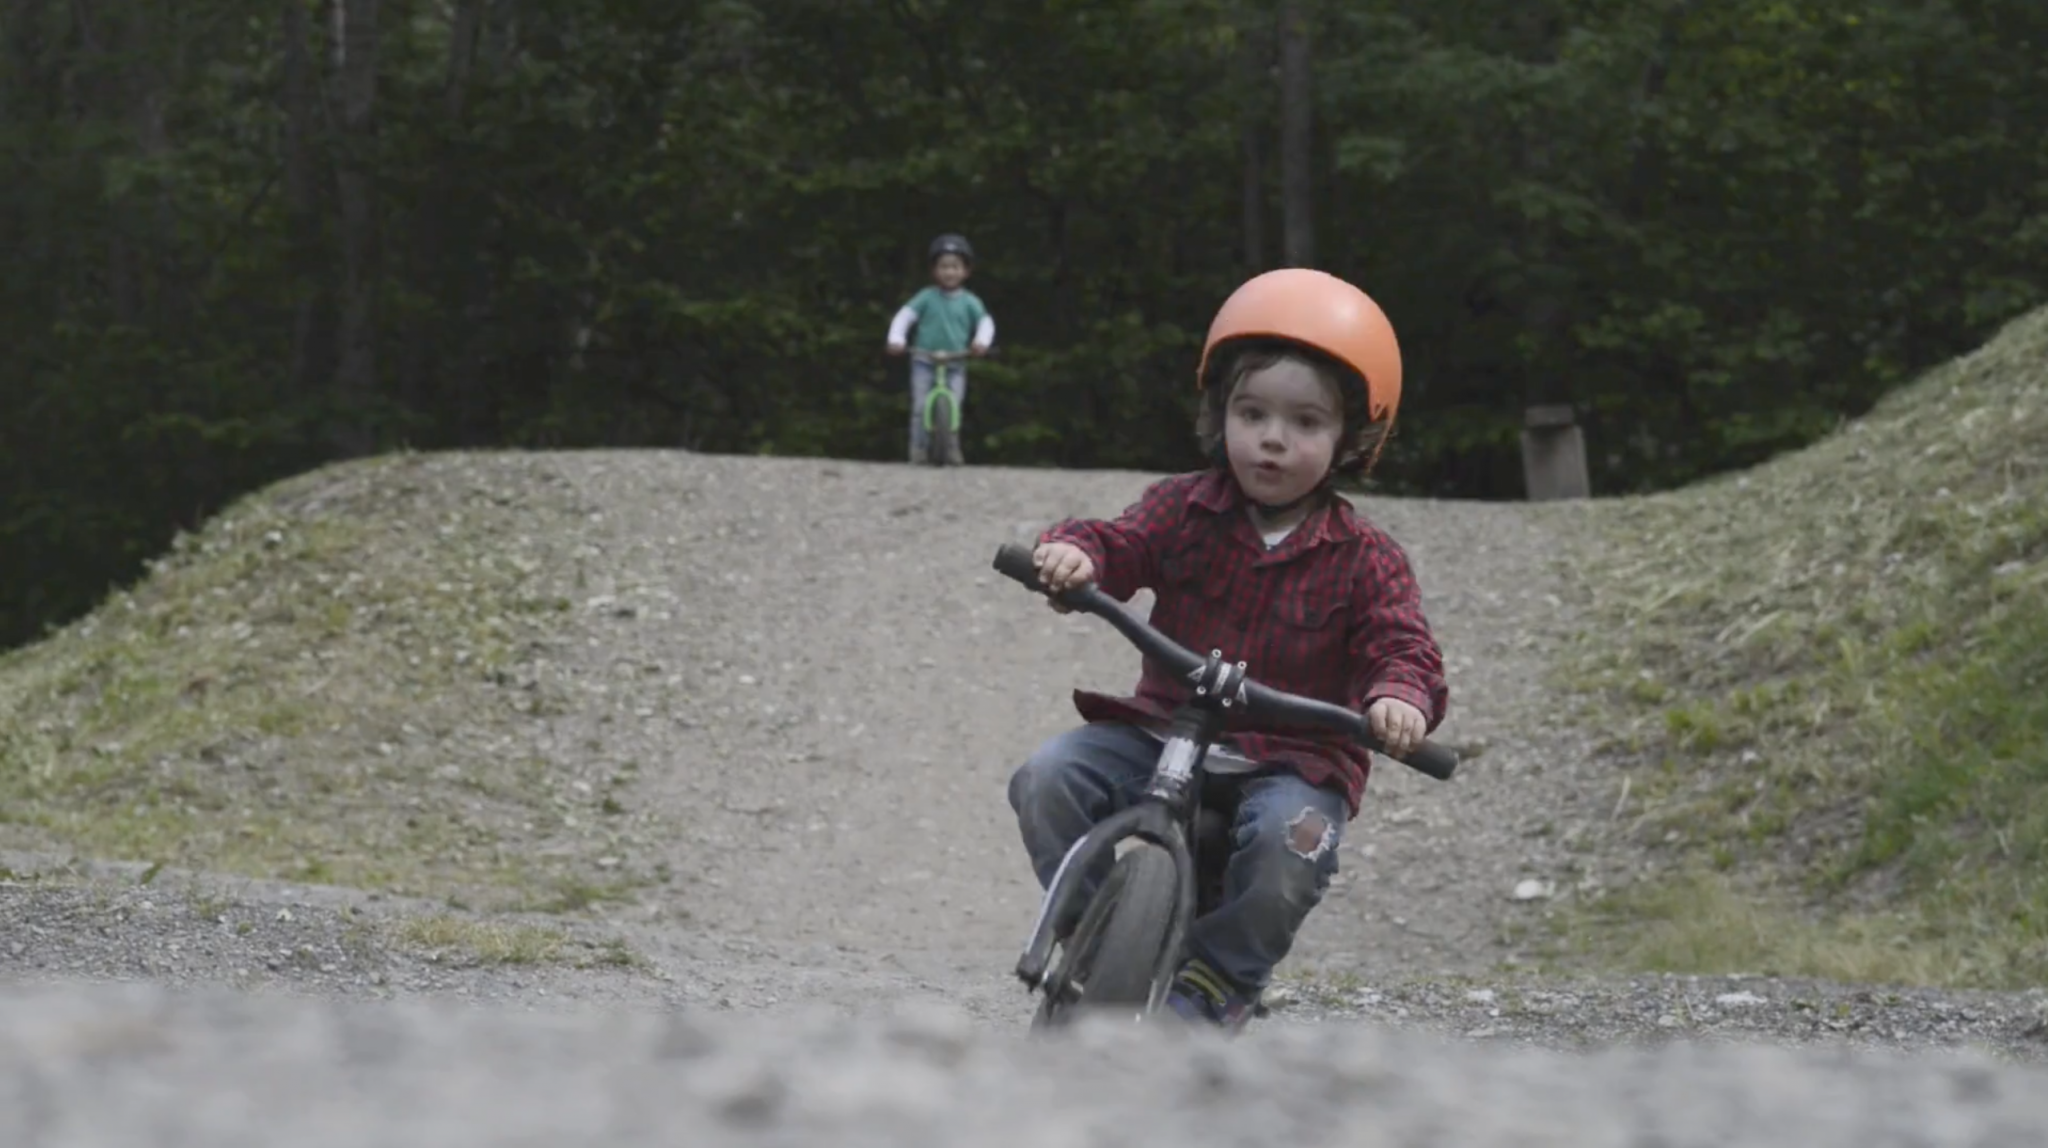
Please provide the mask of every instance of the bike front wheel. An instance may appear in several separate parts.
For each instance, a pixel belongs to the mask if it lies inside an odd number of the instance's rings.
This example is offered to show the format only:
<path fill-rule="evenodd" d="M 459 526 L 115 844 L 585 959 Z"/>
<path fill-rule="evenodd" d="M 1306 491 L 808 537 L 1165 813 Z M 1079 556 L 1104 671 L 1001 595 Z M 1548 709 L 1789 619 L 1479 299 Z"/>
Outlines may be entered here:
<path fill-rule="evenodd" d="M 957 411 L 951 393 L 943 388 L 936 388 L 932 396 L 927 411 L 927 462 L 934 466 L 946 466 L 958 460 Z"/>
<path fill-rule="evenodd" d="M 1057 1027 L 1083 1010 L 1142 1016 L 1150 999 L 1153 973 L 1172 920 L 1179 894 L 1178 876 L 1171 854 L 1150 842 L 1137 842 L 1118 859 L 1068 940 L 1060 969 L 1047 985 L 1033 1028 Z"/>

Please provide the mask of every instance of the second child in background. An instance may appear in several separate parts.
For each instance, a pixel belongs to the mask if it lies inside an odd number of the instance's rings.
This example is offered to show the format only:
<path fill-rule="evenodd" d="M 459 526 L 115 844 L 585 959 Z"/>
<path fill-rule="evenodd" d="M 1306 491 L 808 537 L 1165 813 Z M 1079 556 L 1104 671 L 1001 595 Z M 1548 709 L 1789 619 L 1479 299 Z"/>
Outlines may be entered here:
<path fill-rule="evenodd" d="M 994 323 L 981 299 L 963 286 L 972 271 L 974 254 L 965 237 L 948 233 L 933 240 L 927 251 L 933 284 L 920 290 L 894 315 L 887 336 L 887 352 L 900 356 L 911 351 L 986 354 L 994 339 Z M 909 460 L 913 465 L 925 461 L 929 443 L 920 413 L 935 381 L 932 362 L 914 355 L 911 366 L 911 394 Z M 966 363 L 953 363 L 948 376 L 957 409 L 964 411 L 967 376 Z M 948 464 L 962 464 L 957 434 L 953 439 Z"/>

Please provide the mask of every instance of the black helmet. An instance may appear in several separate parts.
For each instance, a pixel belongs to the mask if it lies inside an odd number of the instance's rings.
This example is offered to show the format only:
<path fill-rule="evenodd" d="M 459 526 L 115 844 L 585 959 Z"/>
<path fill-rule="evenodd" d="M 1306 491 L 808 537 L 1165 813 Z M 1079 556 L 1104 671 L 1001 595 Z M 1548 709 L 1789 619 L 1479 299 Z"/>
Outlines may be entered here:
<path fill-rule="evenodd" d="M 963 236 L 953 233 L 948 233 L 939 236 L 931 242 L 928 251 L 928 263 L 934 262 L 943 255 L 950 254 L 958 255 L 962 260 L 971 265 L 974 261 L 974 254 L 971 246 Z"/>

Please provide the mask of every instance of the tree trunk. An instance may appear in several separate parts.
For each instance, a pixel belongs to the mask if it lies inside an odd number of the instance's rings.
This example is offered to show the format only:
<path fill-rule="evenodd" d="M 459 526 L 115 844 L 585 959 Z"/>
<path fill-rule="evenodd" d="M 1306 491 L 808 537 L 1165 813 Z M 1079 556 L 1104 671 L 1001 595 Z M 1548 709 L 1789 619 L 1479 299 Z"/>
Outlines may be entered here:
<path fill-rule="evenodd" d="M 9 0 L 0 21 L 0 42 L 4 42 L 4 79 L 0 79 L 0 122 L 23 123 L 54 113 L 50 103 L 56 88 L 46 56 L 50 19 L 48 5 L 39 0 Z"/>
<path fill-rule="evenodd" d="M 1571 285 L 1574 277 L 1569 254 L 1560 255 L 1556 225 L 1542 217 L 1523 218 L 1518 255 L 1526 272 L 1522 312 L 1523 406 L 1572 403 L 1574 375 L 1554 368 L 1553 350 L 1561 346 L 1571 321 Z M 1555 176 L 1553 127 L 1547 117 L 1537 116 L 1523 126 L 1519 143 L 1522 174 L 1534 183 L 1548 184 Z M 1537 7 L 1523 8 L 1520 23 L 1520 58 L 1544 66 L 1554 66 L 1563 27 Z"/>
<path fill-rule="evenodd" d="M 459 0 L 452 17 L 446 81 L 446 109 L 449 120 L 459 122 L 463 116 L 470 77 L 472 73 L 479 39 L 490 0 Z"/>
<path fill-rule="evenodd" d="M 130 98 L 122 67 L 116 62 L 125 49 L 125 22 L 82 2 L 71 6 L 72 26 L 80 48 L 84 66 L 68 69 L 81 79 L 77 92 L 79 118 L 118 118 Z M 108 301 L 115 322 L 135 328 L 144 324 L 141 277 L 137 256 L 126 226 L 128 212 L 125 194 L 115 197 L 103 233 Z"/>
<path fill-rule="evenodd" d="M 1281 0 L 1279 44 L 1280 68 L 1282 198 L 1284 261 L 1290 266 L 1311 267 L 1315 264 L 1313 164 L 1311 155 L 1313 90 L 1311 73 L 1309 0 Z"/>
<path fill-rule="evenodd" d="M 432 223 L 418 248 L 435 262 L 434 273 L 444 275 L 451 293 L 438 330 L 415 341 L 433 338 L 440 344 L 425 358 L 445 364 L 437 374 L 452 412 L 452 438 L 460 446 L 485 443 L 492 431 L 482 372 L 492 288 L 488 257 L 479 247 L 482 233 L 473 220 L 455 216 L 465 184 L 456 154 L 445 159 L 437 176 L 437 202 L 421 216 Z M 460 130 L 475 76 L 493 74 L 502 66 L 512 41 L 510 0 L 461 0 L 453 15 L 447 77 L 446 108 L 451 125 Z"/>
<path fill-rule="evenodd" d="M 1640 218 L 1649 190 L 1660 175 L 1655 168 L 1656 149 L 1652 143 L 1653 125 L 1650 117 L 1663 96 L 1671 64 L 1694 0 L 1672 0 L 1665 9 L 1655 48 L 1645 62 L 1636 103 L 1636 123 L 1629 147 L 1630 173 L 1623 199 L 1623 211 L 1632 222 Z"/>
<path fill-rule="evenodd" d="M 282 80 L 280 95 L 285 122 L 285 180 L 289 277 L 291 289 L 296 295 L 286 402 L 299 403 L 315 395 L 327 384 L 317 365 L 325 361 L 326 340 L 321 319 L 326 310 L 328 296 L 322 274 L 319 186 L 314 148 L 317 80 L 311 50 L 312 23 L 307 0 L 283 0 L 280 20 Z"/>
<path fill-rule="evenodd" d="M 1265 98 L 1272 71 L 1271 60 L 1272 45 L 1270 11 L 1261 4 L 1248 7 L 1241 22 L 1237 68 L 1241 106 L 1240 129 L 1242 169 L 1242 223 L 1243 255 L 1249 274 L 1255 275 L 1267 269 L 1266 205 L 1265 201 L 1266 151 L 1264 143 L 1271 103 Z"/>
<path fill-rule="evenodd" d="M 481 53 L 486 62 L 501 62 L 511 58 L 518 46 L 520 21 L 522 14 L 523 0 L 492 0 L 484 27 Z"/>
<path fill-rule="evenodd" d="M 193 314 L 185 302 L 190 296 L 179 286 L 184 278 L 175 258 L 176 212 L 167 187 L 159 183 L 148 206 L 149 232 L 139 264 L 142 274 L 142 306 L 145 319 L 175 324 L 190 320 Z M 174 89 L 177 79 L 158 51 L 145 49 L 144 62 L 131 60 L 124 70 L 129 90 L 129 118 L 139 156 L 153 168 L 164 161 L 172 149 L 165 114 L 167 92 Z M 151 28 L 144 22 L 156 14 L 139 5 L 129 28 L 130 45 L 150 44 L 167 29 Z"/>
<path fill-rule="evenodd" d="M 343 254 L 337 383 L 340 410 L 336 444 L 346 455 L 366 454 L 376 447 L 376 434 L 368 419 L 378 400 L 375 299 L 378 249 L 371 171 L 378 54 L 378 0 L 338 0 L 337 9 L 342 27 L 337 46 L 342 115 L 342 152 L 337 172 Z"/>

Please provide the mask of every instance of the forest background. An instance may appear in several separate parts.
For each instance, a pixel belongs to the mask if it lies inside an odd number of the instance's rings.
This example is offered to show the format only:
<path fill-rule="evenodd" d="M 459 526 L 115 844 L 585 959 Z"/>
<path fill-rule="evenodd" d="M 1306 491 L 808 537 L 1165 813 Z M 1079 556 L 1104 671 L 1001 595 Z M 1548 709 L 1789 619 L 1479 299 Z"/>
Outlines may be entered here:
<path fill-rule="evenodd" d="M 881 354 L 889 315 L 925 281 L 924 246 L 940 230 L 966 232 L 981 257 L 971 284 L 997 317 L 1001 355 L 975 366 L 967 413 L 971 463 L 1169 469 L 1191 465 L 1191 369 L 1208 317 L 1237 281 L 1274 265 L 1319 266 L 1366 286 L 1398 324 L 1408 365 L 1402 424 L 1377 479 L 1386 492 L 1492 499 L 1522 497 L 1518 436 L 1526 406 L 1570 402 L 1587 432 L 1596 494 L 1664 489 L 1808 444 L 1903 380 L 1975 344 L 2048 293 L 2048 7 L 2035 0 L 1328 0 L 552 0 L 7 0 L 0 12 L 0 342 L 0 646 L 76 617 L 226 500 L 323 462 L 391 449 L 659 447 L 891 460 L 904 456 L 905 364 Z"/>

